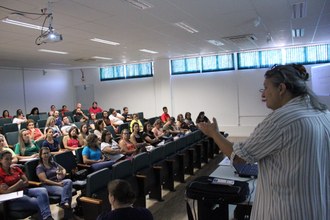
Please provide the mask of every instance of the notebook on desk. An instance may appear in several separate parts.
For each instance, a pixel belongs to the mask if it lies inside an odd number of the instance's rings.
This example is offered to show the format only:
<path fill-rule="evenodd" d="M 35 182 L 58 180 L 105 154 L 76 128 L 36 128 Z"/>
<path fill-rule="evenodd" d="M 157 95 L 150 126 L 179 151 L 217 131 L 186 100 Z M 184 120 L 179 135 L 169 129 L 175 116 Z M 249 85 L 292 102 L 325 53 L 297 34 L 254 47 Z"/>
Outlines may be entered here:
<path fill-rule="evenodd" d="M 245 164 L 241 163 L 243 164 L 235 164 L 233 165 L 238 175 L 242 177 L 252 177 L 257 178 L 258 174 L 258 165 L 256 164 Z"/>

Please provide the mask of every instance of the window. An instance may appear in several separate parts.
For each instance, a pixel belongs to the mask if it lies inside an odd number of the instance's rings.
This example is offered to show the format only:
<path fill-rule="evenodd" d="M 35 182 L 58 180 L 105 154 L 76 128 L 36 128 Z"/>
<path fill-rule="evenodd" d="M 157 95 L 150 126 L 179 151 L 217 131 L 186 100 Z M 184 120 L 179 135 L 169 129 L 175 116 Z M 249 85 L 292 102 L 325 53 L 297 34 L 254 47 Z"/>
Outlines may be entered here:
<path fill-rule="evenodd" d="M 153 75 L 152 68 L 152 64 L 151 62 L 149 63 L 132 64 L 126 65 L 126 78 L 134 78 L 145 77 L 149 77 Z"/>
<path fill-rule="evenodd" d="M 234 70 L 233 54 L 228 54 L 224 55 L 218 55 L 202 57 L 202 72 L 218 71 L 225 70 Z"/>
<path fill-rule="evenodd" d="M 131 64 L 125 65 L 111 66 L 103 68 L 100 68 L 100 79 L 101 81 L 114 80 L 120 79 L 135 78 L 148 77 L 152 77 L 153 75 L 153 68 L 152 61 L 148 63 Z"/>
<path fill-rule="evenodd" d="M 197 57 L 193 58 L 186 58 L 174 60 L 171 60 L 171 71 L 172 75 L 184 74 L 191 73 L 198 73 L 201 71 L 200 68 L 200 57 Z"/>
<path fill-rule="evenodd" d="M 314 46 L 297 47 L 278 49 L 273 50 L 255 51 L 246 52 L 238 53 L 238 69 L 257 68 L 265 68 L 270 67 L 275 64 L 288 64 L 292 63 L 305 64 L 309 64 L 330 62 L 330 50 L 329 45 L 312 45 Z"/>
<path fill-rule="evenodd" d="M 122 65 L 118 66 L 112 66 L 104 68 L 100 68 L 100 77 L 101 81 L 109 80 L 114 79 L 123 79 L 125 78 L 124 67 L 125 66 Z"/>

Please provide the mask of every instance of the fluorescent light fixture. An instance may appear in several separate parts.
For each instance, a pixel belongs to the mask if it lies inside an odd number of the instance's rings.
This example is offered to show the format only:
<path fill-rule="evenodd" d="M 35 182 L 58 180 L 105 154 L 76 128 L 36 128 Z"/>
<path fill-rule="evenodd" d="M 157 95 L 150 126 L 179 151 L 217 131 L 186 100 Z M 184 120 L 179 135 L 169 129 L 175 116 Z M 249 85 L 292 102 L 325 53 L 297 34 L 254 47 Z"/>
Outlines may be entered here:
<path fill-rule="evenodd" d="M 191 33 L 196 33 L 199 31 L 197 30 L 192 27 L 188 25 L 183 22 L 177 22 L 179 23 L 174 23 L 174 25 L 183 29 Z"/>
<path fill-rule="evenodd" d="M 141 0 L 124 0 L 133 6 L 137 8 L 142 10 L 151 8 L 154 6 L 149 3 L 145 1 Z"/>
<path fill-rule="evenodd" d="M 216 46 L 223 46 L 224 44 L 222 42 L 215 40 L 207 40 L 207 42 Z"/>
<path fill-rule="evenodd" d="M 22 22 L 6 18 L 1 21 L 8 24 L 11 24 L 24 27 L 33 29 L 47 31 L 48 29 L 48 27 L 43 27 L 36 25 Z"/>
<path fill-rule="evenodd" d="M 304 29 L 302 28 L 298 28 L 300 29 L 292 29 L 292 37 L 296 38 L 301 37 L 305 36 L 304 35 Z"/>
<path fill-rule="evenodd" d="M 112 58 L 104 57 L 98 56 L 94 56 L 90 58 L 97 59 L 108 60 L 112 60 Z"/>
<path fill-rule="evenodd" d="M 57 51 L 44 49 L 40 49 L 37 51 L 50 53 L 61 54 L 68 54 L 68 52 Z"/>
<path fill-rule="evenodd" d="M 139 51 L 153 54 L 157 54 L 158 52 L 146 49 L 140 49 Z"/>
<path fill-rule="evenodd" d="M 293 4 L 292 5 L 292 18 L 296 19 L 298 18 L 302 18 L 306 16 L 307 12 L 306 6 L 305 2 L 301 2 Z"/>
<path fill-rule="evenodd" d="M 97 38 L 92 38 L 94 39 L 90 39 L 90 40 L 95 42 L 107 44 L 115 46 L 118 45 L 120 45 L 120 43 L 110 41 Z"/>

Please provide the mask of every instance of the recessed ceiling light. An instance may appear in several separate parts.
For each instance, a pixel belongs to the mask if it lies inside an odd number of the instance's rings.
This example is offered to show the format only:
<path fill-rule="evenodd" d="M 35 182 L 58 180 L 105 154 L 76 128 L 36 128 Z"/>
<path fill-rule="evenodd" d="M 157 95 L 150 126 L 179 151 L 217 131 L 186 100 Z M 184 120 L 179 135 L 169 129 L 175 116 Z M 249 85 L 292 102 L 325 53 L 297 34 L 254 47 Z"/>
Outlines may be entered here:
<path fill-rule="evenodd" d="M 215 40 L 207 40 L 207 42 L 216 46 L 223 46 L 224 44 L 222 42 Z"/>
<path fill-rule="evenodd" d="M 105 57 L 97 56 L 92 56 L 94 57 L 90 57 L 96 59 L 108 60 L 112 60 L 112 58 Z"/>
<path fill-rule="evenodd" d="M 53 50 L 40 49 L 37 51 L 50 53 L 61 54 L 68 54 L 68 52 L 57 51 Z"/>
<path fill-rule="evenodd" d="M 39 30 L 47 31 L 48 29 L 48 27 L 43 27 L 36 25 L 22 22 L 6 18 L 1 21 L 8 24 L 10 24 L 15 25 L 28 28 Z"/>
<path fill-rule="evenodd" d="M 120 43 L 115 42 L 101 39 L 97 38 L 92 38 L 94 39 L 90 39 L 90 40 L 95 42 L 107 44 L 117 46 L 115 45 L 120 45 Z"/>
<path fill-rule="evenodd" d="M 157 54 L 158 52 L 146 49 L 140 49 L 139 51 L 153 54 Z"/>
<path fill-rule="evenodd" d="M 137 8 L 142 10 L 151 8 L 154 6 L 149 3 L 145 1 L 141 0 L 124 0 L 126 1 L 133 6 Z"/>
<path fill-rule="evenodd" d="M 174 23 L 174 25 L 183 29 L 191 33 L 196 33 L 199 31 L 194 28 L 183 22 L 177 22 L 179 23 Z"/>
<path fill-rule="evenodd" d="M 292 37 L 296 38 L 301 37 L 305 36 L 304 35 L 304 29 L 303 28 L 299 28 L 297 29 L 292 29 Z"/>

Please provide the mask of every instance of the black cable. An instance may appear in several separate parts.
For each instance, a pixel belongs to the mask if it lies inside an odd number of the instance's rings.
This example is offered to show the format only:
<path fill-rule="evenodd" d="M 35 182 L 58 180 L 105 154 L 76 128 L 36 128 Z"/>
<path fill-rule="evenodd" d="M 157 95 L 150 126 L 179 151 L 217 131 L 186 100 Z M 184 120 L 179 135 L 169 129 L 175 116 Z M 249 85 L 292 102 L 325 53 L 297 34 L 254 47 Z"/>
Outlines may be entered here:
<path fill-rule="evenodd" d="M 40 15 L 48 15 L 50 14 L 43 13 L 39 13 L 27 12 L 13 9 L 3 6 L 0 5 L 0 9 L 1 8 L 15 12 L 21 13 L 24 14 Z"/>

